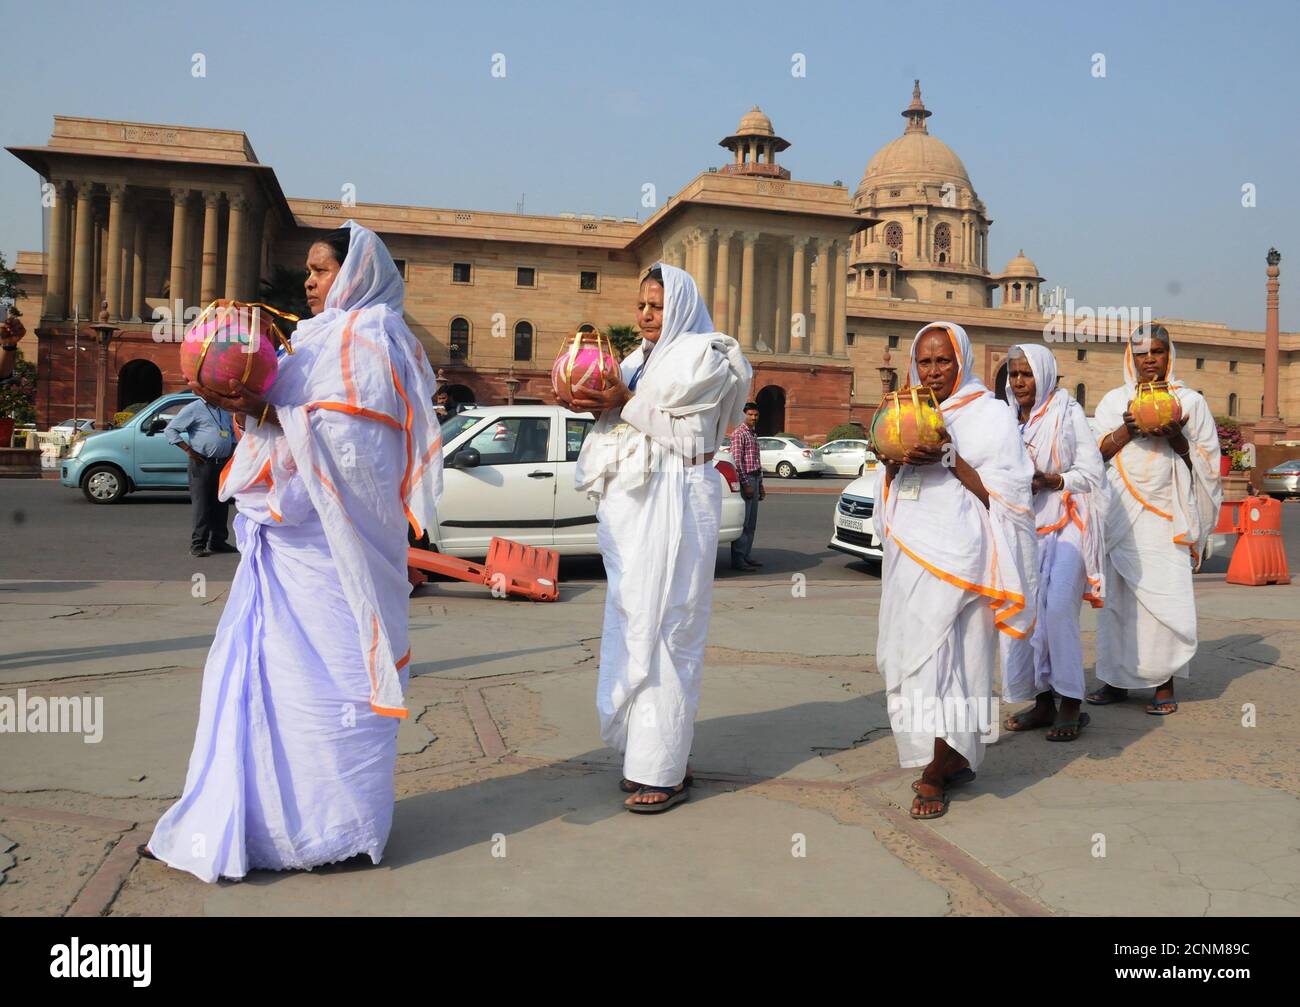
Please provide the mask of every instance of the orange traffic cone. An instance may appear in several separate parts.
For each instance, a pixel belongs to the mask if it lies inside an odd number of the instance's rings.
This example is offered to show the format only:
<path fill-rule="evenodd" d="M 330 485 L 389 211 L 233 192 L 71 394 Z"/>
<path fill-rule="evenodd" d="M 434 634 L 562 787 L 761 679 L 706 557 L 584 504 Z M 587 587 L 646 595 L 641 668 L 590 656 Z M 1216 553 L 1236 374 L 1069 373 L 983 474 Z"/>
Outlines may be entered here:
<path fill-rule="evenodd" d="M 1279 500 L 1263 497 L 1249 497 L 1238 504 L 1240 538 L 1234 550 L 1226 578 L 1228 583 L 1255 586 L 1270 584 L 1290 584 L 1290 578 L 1281 529 L 1282 504 Z"/>

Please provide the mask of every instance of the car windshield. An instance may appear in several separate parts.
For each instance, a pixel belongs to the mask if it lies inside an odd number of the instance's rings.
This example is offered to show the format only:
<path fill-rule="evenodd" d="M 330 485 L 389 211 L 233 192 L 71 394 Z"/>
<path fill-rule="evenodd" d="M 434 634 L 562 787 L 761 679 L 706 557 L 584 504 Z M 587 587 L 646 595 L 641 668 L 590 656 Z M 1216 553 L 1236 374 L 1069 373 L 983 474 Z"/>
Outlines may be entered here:
<path fill-rule="evenodd" d="M 449 418 L 441 423 L 441 431 L 444 444 L 448 444 L 467 429 L 483 419 L 482 414 L 468 412 L 458 414 Z"/>
<path fill-rule="evenodd" d="M 806 448 L 809 446 L 800 439 L 792 437 L 784 438 L 788 443 L 798 448 Z"/>

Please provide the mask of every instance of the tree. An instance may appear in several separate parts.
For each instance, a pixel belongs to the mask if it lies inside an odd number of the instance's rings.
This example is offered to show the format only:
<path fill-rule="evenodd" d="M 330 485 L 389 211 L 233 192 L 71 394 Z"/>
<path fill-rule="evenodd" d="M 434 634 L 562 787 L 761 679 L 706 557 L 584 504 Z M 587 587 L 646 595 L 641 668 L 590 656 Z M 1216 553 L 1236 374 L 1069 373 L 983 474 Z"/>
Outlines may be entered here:
<path fill-rule="evenodd" d="M 306 299 L 302 271 L 276 265 L 270 280 L 263 280 L 260 285 L 260 301 L 280 311 L 303 318 L 307 317 L 311 314 Z M 291 334 L 295 326 L 288 321 L 276 319 L 277 324 L 284 330 L 287 337 Z"/>
<path fill-rule="evenodd" d="M 641 340 L 634 326 L 623 324 L 619 325 L 608 325 L 605 331 L 615 350 L 619 355 L 623 359 L 640 345 Z"/>
<path fill-rule="evenodd" d="M 36 418 L 36 395 L 37 385 L 35 364 L 22 359 L 20 352 L 15 368 L 12 382 L 0 386 L 0 417 L 10 417 L 18 424 L 34 423 Z"/>
<path fill-rule="evenodd" d="M 3 313 L 3 309 L 13 304 L 20 298 L 25 297 L 25 292 L 18 285 L 19 276 L 16 271 L 8 267 L 4 255 L 0 252 L 0 313 Z"/>

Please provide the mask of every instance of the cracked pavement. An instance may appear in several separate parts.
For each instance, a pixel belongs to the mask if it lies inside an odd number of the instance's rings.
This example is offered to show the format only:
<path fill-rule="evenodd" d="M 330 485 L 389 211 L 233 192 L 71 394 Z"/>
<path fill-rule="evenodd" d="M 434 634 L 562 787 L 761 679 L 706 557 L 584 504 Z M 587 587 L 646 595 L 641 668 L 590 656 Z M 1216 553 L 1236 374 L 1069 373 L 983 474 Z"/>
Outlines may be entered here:
<path fill-rule="evenodd" d="M 873 653 L 880 582 L 865 573 L 860 580 L 807 580 L 801 595 L 784 576 L 718 580 L 693 761 L 697 782 L 690 802 L 659 818 L 622 813 L 617 757 L 599 739 L 593 702 L 604 584 L 566 584 L 556 605 L 492 599 L 483 589 L 451 582 L 425 586 L 411 599 L 411 715 L 400 728 L 393 835 L 381 866 L 348 863 L 301 873 L 254 872 L 244 882 L 209 885 L 137 856 L 134 849 L 182 787 L 196 720 L 201 668 L 228 584 L 179 581 L 0 581 L 0 695 L 102 697 L 105 735 L 95 746 L 72 734 L 0 734 L 0 915 L 757 913 L 887 915 L 1300 915 L 1300 727 L 1294 675 L 1300 658 L 1300 586 L 1241 588 L 1212 573 L 1197 578 L 1202 644 L 1175 717 L 1146 717 L 1139 701 L 1092 711 L 1093 722 L 1074 745 L 1045 744 L 1042 732 L 1000 736 L 972 785 L 954 791 L 946 818 L 916 823 L 907 814 L 915 772 L 898 769 Z M 1085 610 L 1085 660 L 1091 664 L 1095 619 Z"/>

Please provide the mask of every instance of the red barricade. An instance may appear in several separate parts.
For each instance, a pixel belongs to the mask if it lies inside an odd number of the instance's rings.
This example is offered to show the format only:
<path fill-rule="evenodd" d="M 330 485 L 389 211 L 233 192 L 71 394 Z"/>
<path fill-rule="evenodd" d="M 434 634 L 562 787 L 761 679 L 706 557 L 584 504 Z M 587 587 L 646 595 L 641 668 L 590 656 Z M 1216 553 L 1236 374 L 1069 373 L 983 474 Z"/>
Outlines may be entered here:
<path fill-rule="evenodd" d="M 1248 497 L 1236 505 L 1237 513 L 1234 529 L 1240 536 L 1233 553 L 1226 579 L 1228 583 L 1254 586 L 1291 583 L 1281 528 L 1282 506 L 1280 500 L 1264 497 Z"/>

